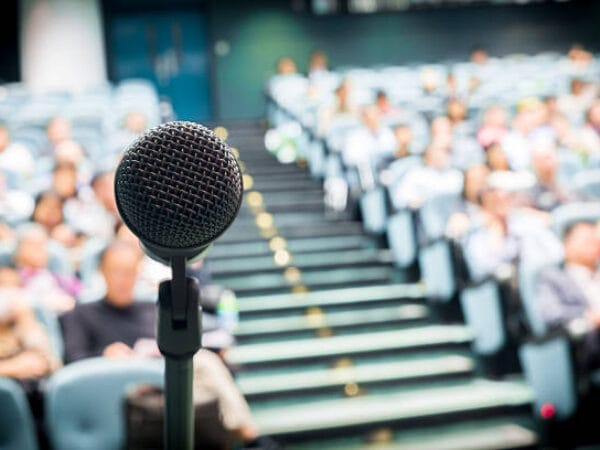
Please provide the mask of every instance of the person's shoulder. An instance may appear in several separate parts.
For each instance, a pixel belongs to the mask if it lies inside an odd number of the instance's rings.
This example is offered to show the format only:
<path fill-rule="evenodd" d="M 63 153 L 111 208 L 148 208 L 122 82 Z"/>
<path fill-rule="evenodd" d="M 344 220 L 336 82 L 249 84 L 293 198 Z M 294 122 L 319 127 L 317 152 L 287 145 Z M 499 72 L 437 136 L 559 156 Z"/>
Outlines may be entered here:
<path fill-rule="evenodd" d="M 555 284 L 563 284 L 568 280 L 568 276 L 563 266 L 550 266 L 541 270 L 538 279 L 538 283 Z"/>

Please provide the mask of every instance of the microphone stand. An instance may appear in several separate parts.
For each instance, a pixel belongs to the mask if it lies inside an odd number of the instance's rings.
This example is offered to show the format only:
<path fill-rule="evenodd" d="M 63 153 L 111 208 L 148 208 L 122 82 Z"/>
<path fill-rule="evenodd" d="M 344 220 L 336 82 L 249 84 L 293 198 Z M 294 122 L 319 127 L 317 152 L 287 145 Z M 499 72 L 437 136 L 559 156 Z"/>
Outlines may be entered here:
<path fill-rule="evenodd" d="M 193 356 L 201 347 L 201 312 L 199 308 L 199 288 L 196 280 L 186 276 L 186 258 L 182 256 L 173 256 L 171 262 L 173 279 L 160 282 L 158 300 L 158 321 L 157 340 L 159 349 L 165 360 L 165 379 L 164 446 L 165 450 L 192 450 L 194 443 L 193 375 Z"/>

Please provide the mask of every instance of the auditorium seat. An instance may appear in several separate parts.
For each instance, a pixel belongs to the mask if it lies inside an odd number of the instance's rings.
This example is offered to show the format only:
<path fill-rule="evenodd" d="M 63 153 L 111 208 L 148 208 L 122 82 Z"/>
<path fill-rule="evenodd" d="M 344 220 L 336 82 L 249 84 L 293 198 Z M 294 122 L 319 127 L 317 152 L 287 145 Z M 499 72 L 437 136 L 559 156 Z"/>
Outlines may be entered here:
<path fill-rule="evenodd" d="M 25 394 L 21 386 L 15 381 L 11 379 L 0 377 L 0 449 L 5 450 L 38 450 L 39 447 L 37 439 L 37 435 L 33 417 Z"/>
<path fill-rule="evenodd" d="M 74 363 L 61 369 L 48 380 L 45 393 L 45 422 L 49 440 L 55 450 L 69 449 L 94 450 L 100 449 L 115 450 L 123 448 L 125 441 L 124 400 L 127 390 L 136 385 L 142 384 L 163 385 L 163 369 L 161 361 L 142 360 L 136 361 L 122 361 L 94 358 Z"/>

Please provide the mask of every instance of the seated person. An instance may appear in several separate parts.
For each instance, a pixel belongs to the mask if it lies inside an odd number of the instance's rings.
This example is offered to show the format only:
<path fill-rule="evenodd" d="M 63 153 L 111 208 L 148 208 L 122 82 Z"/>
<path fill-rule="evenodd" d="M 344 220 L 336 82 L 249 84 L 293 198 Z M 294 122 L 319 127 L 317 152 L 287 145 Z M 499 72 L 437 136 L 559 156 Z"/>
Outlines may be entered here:
<path fill-rule="evenodd" d="M 482 190 L 486 185 L 490 172 L 486 165 L 480 164 L 471 166 L 463 172 L 462 204 L 460 210 L 453 213 L 449 216 L 446 227 L 446 234 L 451 237 L 457 239 L 461 238 L 472 226 L 478 223 L 478 219 L 481 215 L 479 201 L 479 197 Z"/>
<path fill-rule="evenodd" d="M 20 230 L 18 243 L 13 258 L 14 264 L 20 275 L 24 294 L 31 304 L 39 304 L 54 312 L 64 312 L 74 307 L 76 297 L 80 289 L 80 283 L 75 277 L 67 274 L 52 272 L 48 267 L 50 258 L 48 233 L 39 224 L 28 224 Z"/>
<path fill-rule="evenodd" d="M 65 360 L 69 362 L 100 355 L 111 358 L 152 357 L 160 357 L 156 341 L 156 304 L 147 302 L 136 302 L 133 297 L 134 288 L 140 268 L 141 254 L 138 248 L 128 243 L 117 240 L 108 246 L 101 256 L 100 267 L 106 283 L 106 295 L 102 300 L 77 306 L 74 310 L 61 317 L 61 322 L 65 343 Z M 194 370 L 195 400 L 201 402 L 214 399 L 218 401 L 224 427 L 250 447 L 258 438 L 258 433 L 252 421 L 249 408 L 244 398 L 239 392 L 226 368 L 217 355 L 204 349 L 198 352 L 194 358 Z"/>
<path fill-rule="evenodd" d="M 13 378 L 19 380 L 35 380 L 49 375 L 59 367 L 60 363 L 51 346 L 50 341 L 43 327 L 37 322 L 32 309 L 27 303 L 19 286 L 19 277 L 17 272 L 11 268 L 0 268 L 0 376 Z"/>
<path fill-rule="evenodd" d="M 550 268 L 544 271 L 540 276 L 537 288 L 537 298 L 539 302 L 539 312 L 550 329 L 565 328 L 577 333 L 582 332 L 588 332 L 585 344 L 587 352 L 587 363 L 597 367 L 600 360 L 600 348 L 597 331 L 600 326 L 600 277 L 598 273 L 598 263 L 600 259 L 600 240 L 593 223 L 579 222 L 568 227 L 563 235 L 564 257 L 564 265 L 560 268 Z"/>
<path fill-rule="evenodd" d="M 381 123 L 381 116 L 377 106 L 367 106 L 362 112 L 362 119 L 363 125 L 350 133 L 347 140 L 342 156 L 345 164 L 352 167 L 360 167 L 364 165 L 376 166 L 383 160 L 391 156 L 396 145 L 394 135 L 389 127 L 385 126 Z"/>
<path fill-rule="evenodd" d="M 558 161 L 556 151 L 552 145 L 538 145 L 534 150 L 532 158 L 532 165 L 536 178 L 536 184 L 529 190 L 530 204 L 533 208 L 548 212 L 561 205 L 569 201 L 573 200 L 573 196 L 563 187 L 557 178 L 558 166 Z"/>
<path fill-rule="evenodd" d="M 426 150 L 424 154 L 424 165 L 412 169 L 405 175 L 394 189 L 392 194 L 393 202 L 396 207 L 402 207 L 409 206 L 414 208 L 418 207 L 428 198 L 438 193 L 455 192 L 459 192 L 462 185 L 462 175 L 460 171 L 449 167 L 449 153 L 446 148 L 432 144 Z"/>
<path fill-rule="evenodd" d="M 525 209 L 516 208 L 516 195 L 491 177 L 488 185 L 484 187 L 479 197 L 481 210 L 480 226 L 469 233 L 464 242 L 464 254 L 473 278 L 477 280 L 489 275 L 494 275 L 517 263 L 533 264 L 545 261 L 558 259 L 561 254 L 560 244 L 548 228 L 545 222 L 536 215 Z"/>
<path fill-rule="evenodd" d="M 481 145 L 485 148 L 495 142 L 500 142 L 509 131 L 507 126 L 508 116 L 508 112 L 501 106 L 495 105 L 490 107 L 484 112 L 482 124 L 477 133 L 477 139 Z"/>
<path fill-rule="evenodd" d="M 393 130 L 396 141 L 393 157 L 395 159 L 402 158 L 409 155 L 413 152 L 413 135 L 412 130 L 410 126 L 406 124 L 401 124 L 397 126 Z"/>

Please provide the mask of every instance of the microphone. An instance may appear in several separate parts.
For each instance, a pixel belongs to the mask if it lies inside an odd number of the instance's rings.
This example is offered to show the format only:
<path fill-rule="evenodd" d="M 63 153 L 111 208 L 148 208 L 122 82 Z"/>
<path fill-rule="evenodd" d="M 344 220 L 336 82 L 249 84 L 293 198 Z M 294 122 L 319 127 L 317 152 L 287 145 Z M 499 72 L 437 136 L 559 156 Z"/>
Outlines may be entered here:
<path fill-rule="evenodd" d="M 186 263 L 204 256 L 210 246 L 231 224 L 239 212 L 243 188 L 240 168 L 228 145 L 216 137 L 210 129 L 196 123 L 179 121 L 167 123 L 150 130 L 132 143 L 127 149 L 117 169 L 115 179 L 115 192 L 117 207 L 124 222 L 139 239 L 146 253 L 151 257 L 172 267 L 173 279 L 164 281 L 159 285 L 158 301 L 157 342 L 161 353 L 165 358 L 165 398 L 164 447 L 168 450 L 192 450 L 194 440 L 192 390 L 193 367 L 192 357 L 201 347 L 201 319 L 199 305 L 199 288 L 196 280 L 186 276 Z"/>
<path fill-rule="evenodd" d="M 242 180 L 240 168 L 229 146 L 218 138 L 208 128 L 192 122 L 177 121 L 167 123 L 150 130 L 134 141 L 127 149 L 117 169 L 115 179 L 115 192 L 117 207 L 124 222 L 140 240 L 145 251 L 152 258 L 167 264 L 176 256 L 183 256 L 188 261 L 201 258 L 214 240 L 218 238 L 231 224 L 238 214 L 242 199 Z"/>

